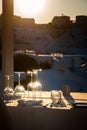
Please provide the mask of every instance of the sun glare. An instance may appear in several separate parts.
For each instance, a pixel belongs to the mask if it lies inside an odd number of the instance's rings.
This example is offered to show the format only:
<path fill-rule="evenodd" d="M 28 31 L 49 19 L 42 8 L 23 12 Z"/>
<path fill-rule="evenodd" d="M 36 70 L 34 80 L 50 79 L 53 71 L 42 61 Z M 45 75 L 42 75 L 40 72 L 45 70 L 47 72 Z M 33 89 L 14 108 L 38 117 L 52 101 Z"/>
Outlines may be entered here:
<path fill-rule="evenodd" d="M 22 16 L 27 17 L 25 16 L 34 17 L 36 15 L 41 13 L 45 8 L 45 6 L 46 0 L 15 0 L 15 3 L 16 7 L 20 12 Z"/>

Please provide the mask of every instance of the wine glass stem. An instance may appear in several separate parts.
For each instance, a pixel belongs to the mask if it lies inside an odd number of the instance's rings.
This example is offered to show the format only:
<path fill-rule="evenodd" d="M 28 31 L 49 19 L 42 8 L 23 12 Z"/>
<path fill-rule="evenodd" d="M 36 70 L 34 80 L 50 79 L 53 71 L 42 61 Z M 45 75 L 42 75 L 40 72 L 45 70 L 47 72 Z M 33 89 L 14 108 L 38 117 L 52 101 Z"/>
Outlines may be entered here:
<path fill-rule="evenodd" d="M 9 87 L 9 76 L 7 76 L 7 87 Z"/>
<path fill-rule="evenodd" d="M 18 74 L 19 80 L 18 84 L 20 85 L 20 73 Z"/>
<path fill-rule="evenodd" d="M 31 73 L 31 82 L 32 80 L 32 71 Z"/>
<path fill-rule="evenodd" d="M 7 85 L 9 88 L 9 80 L 8 78 Z"/>

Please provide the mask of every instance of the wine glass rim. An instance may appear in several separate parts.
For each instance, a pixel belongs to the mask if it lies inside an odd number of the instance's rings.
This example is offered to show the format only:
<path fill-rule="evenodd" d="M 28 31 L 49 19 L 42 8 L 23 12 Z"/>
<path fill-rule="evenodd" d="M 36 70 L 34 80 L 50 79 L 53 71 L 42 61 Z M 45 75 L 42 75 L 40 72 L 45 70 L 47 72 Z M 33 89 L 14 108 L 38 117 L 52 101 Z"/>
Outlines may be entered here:
<path fill-rule="evenodd" d="M 51 90 L 51 92 L 58 92 L 58 90 Z"/>
<path fill-rule="evenodd" d="M 15 71 L 17 72 L 13 72 L 17 74 L 20 73 L 21 74 L 26 72 L 19 71 Z"/>

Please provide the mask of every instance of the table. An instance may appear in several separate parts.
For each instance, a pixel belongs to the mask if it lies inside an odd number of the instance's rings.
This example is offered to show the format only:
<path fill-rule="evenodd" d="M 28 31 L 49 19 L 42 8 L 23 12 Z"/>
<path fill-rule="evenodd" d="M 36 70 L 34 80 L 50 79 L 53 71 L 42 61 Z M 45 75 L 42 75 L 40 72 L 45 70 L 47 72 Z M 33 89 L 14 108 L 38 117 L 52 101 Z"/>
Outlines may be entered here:
<path fill-rule="evenodd" d="M 13 126 L 13 130 L 75 130 L 80 129 L 85 130 L 87 127 L 87 107 L 86 109 L 80 108 L 82 109 L 76 108 L 74 108 L 70 105 L 68 104 L 72 102 L 72 101 L 76 101 L 87 102 L 87 93 L 71 93 L 69 97 L 63 97 L 62 95 L 62 98 L 65 104 L 65 106 L 56 108 L 42 107 L 31 107 L 27 105 L 19 105 L 16 100 L 12 103 L 10 103 L 6 105 L 11 117 Z M 45 105 L 51 101 L 50 96 L 50 92 L 43 92 L 42 95 L 43 105 Z"/>
<path fill-rule="evenodd" d="M 32 97 L 32 91 L 29 91 L 29 94 L 28 91 L 26 91 L 25 94 L 23 94 L 21 99 L 19 98 L 15 100 L 12 101 L 14 102 L 8 103 L 7 102 L 6 106 L 14 106 L 15 108 L 15 106 L 19 107 L 21 105 L 22 106 L 26 106 L 31 107 L 31 103 L 35 103 L 36 102 L 35 108 L 36 107 L 43 107 L 41 108 L 45 107 L 48 107 L 49 108 L 52 102 L 51 97 L 51 92 L 49 91 L 44 91 L 42 92 L 40 97 Z M 67 109 L 68 108 L 67 105 L 68 103 L 64 96 L 63 97 L 62 93 L 61 91 L 61 96 L 62 100 L 61 104 L 58 105 L 58 107 L 52 107 L 53 110 L 53 108 L 58 109 Z M 26 101 L 26 104 L 23 103 Z M 39 104 L 41 105 L 36 105 Z M 29 104 L 30 102 L 30 106 Z M 33 106 L 34 108 L 34 105 Z"/>

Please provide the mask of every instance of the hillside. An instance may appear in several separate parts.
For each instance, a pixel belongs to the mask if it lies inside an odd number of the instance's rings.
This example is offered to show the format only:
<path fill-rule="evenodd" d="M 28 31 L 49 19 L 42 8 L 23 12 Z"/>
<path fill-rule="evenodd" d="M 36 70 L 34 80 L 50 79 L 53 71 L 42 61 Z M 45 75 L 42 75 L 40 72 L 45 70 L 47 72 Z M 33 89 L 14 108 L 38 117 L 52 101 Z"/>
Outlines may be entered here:
<path fill-rule="evenodd" d="M 33 19 L 23 19 L 19 17 L 15 16 L 14 19 L 14 46 L 15 44 L 14 49 L 16 50 L 20 49 L 27 50 L 25 49 L 34 50 L 38 53 L 47 53 L 58 52 L 66 54 L 67 53 L 71 54 L 71 53 L 75 54 L 78 53 L 87 54 L 87 26 L 86 28 L 84 24 L 78 25 L 76 24 L 77 20 L 76 22 L 71 24 L 71 23 L 70 19 L 68 22 L 70 22 L 70 26 L 66 26 L 67 24 L 66 22 L 65 25 L 57 26 L 56 25 L 54 26 L 52 22 L 47 24 L 36 24 Z M 1 37 L 2 33 L 1 26 L 1 21 L 0 24 L 0 49 L 1 47 Z M 84 21 L 82 22 L 84 23 Z M 61 17 L 62 19 L 62 16 Z"/>
<path fill-rule="evenodd" d="M 50 28 L 47 27 L 46 29 L 38 28 L 39 29 L 35 28 L 31 29 L 31 28 L 24 29 L 22 28 L 16 29 L 15 38 L 15 49 L 29 49 L 34 50 L 38 53 L 49 53 L 63 51 L 65 54 L 69 48 L 70 49 L 71 49 L 69 53 L 72 51 L 73 54 L 73 51 L 71 50 L 79 49 L 77 50 L 83 49 L 83 50 L 87 48 L 87 33 L 85 29 L 75 28 L 68 29 L 64 31 L 65 30 L 58 31 L 58 29 L 54 29 Z M 85 52 L 86 54 L 86 51 Z"/>

